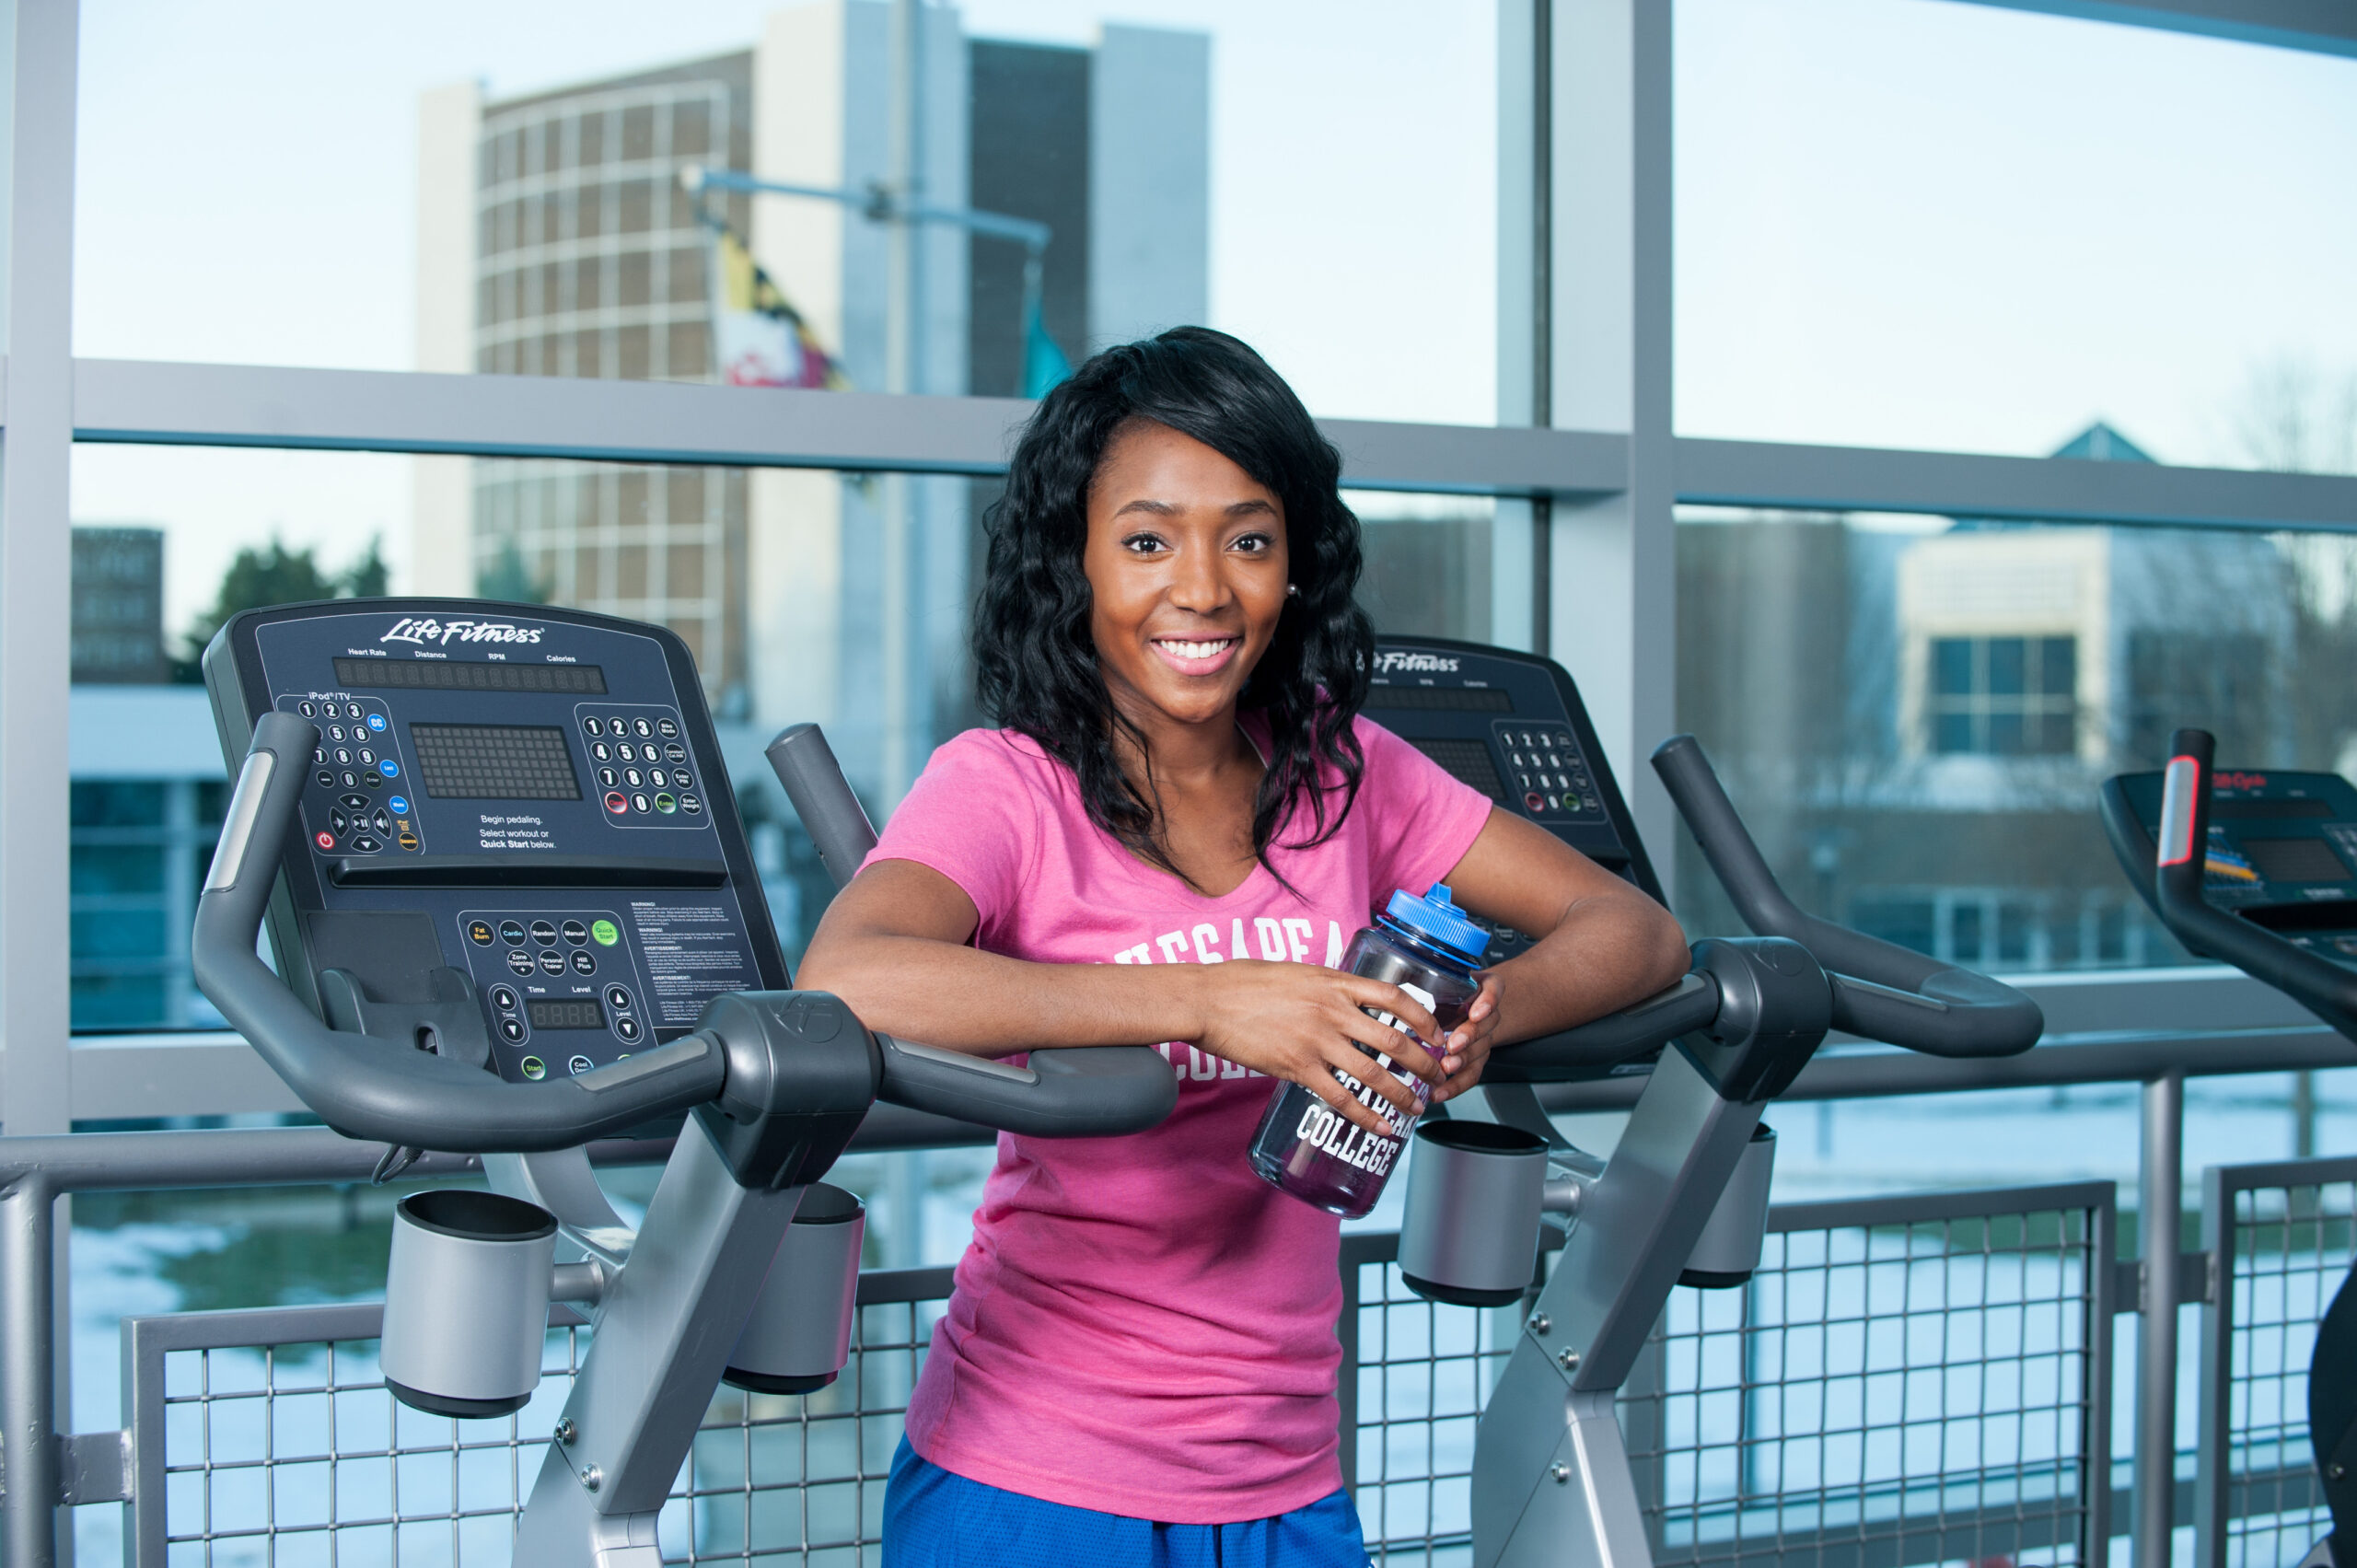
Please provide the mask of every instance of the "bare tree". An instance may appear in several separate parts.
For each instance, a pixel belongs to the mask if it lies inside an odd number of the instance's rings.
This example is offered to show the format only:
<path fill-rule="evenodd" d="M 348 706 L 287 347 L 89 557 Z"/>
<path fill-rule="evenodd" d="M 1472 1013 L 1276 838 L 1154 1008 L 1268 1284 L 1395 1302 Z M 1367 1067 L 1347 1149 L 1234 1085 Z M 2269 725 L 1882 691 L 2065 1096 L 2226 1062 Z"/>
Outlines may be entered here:
<path fill-rule="evenodd" d="M 2237 394 L 2232 411 L 2235 436 L 2244 457 L 2262 469 L 2299 472 L 2357 472 L 2357 373 L 2338 375 L 2320 370 L 2306 358 L 2286 353 L 2254 366 Z"/>

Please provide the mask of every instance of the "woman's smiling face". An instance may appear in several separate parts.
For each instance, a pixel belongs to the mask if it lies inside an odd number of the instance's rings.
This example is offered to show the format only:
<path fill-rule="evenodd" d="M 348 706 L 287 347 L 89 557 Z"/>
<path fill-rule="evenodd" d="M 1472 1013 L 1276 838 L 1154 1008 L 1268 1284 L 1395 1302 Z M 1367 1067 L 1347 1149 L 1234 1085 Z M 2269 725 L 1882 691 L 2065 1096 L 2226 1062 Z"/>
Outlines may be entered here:
<path fill-rule="evenodd" d="M 1091 629 L 1103 677 L 1117 706 L 1141 726 L 1156 717 L 1184 725 L 1213 723 L 1232 711 L 1246 682 L 1272 638 L 1285 602 L 1289 567 L 1283 503 L 1219 451 L 1166 426 L 1141 420 L 1121 428 L 1108 445 L 1090 484 L 1083 564 L 1093 596 Z"/>

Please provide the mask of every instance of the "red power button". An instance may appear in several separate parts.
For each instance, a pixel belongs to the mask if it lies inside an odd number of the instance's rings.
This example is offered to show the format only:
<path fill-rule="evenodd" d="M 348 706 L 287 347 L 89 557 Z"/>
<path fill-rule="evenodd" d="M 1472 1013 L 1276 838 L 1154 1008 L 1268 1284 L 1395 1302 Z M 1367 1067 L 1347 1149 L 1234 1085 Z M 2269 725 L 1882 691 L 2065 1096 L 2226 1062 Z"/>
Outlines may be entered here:
<path fill-rule="evenodd" d="M 314 835 L 316 844 L 321 851 L 331 851 L 335 844 L 334 835 L 322 830 Z"/>
<path fill-rule="evenodd" d="M 626 797 L 619 792 L 610 792 L 604 798 L 605 808 L 610 813 L 619 815 L 628 812 L 629 803 Z"/>

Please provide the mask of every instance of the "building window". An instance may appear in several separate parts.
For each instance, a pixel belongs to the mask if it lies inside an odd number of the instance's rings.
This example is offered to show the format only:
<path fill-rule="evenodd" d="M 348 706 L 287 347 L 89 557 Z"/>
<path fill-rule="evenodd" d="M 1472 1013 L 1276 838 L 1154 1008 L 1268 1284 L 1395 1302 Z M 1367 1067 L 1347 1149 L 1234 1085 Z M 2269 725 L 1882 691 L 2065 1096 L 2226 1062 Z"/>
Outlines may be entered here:
<path fill-rule="evenodd" d="M 2076 745 L 2076 649 L 2073 636 L 1933 638 L 1931 643 L 1929 718 L 1933 752 L 2011 756 L 2070 754 Z"/>

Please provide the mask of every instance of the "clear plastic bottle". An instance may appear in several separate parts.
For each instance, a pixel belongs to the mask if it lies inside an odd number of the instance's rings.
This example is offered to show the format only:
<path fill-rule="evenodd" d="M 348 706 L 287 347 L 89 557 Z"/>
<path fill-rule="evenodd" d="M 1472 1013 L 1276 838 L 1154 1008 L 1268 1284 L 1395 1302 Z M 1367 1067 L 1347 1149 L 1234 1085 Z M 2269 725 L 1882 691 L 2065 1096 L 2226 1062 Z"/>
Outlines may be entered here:
<path fill-rule="evenodd" d="M 1426 1083 L 1372 1049 L 1360 1045 L 1375 1068 L 1388 1072 L 1413 1093 L 1419 1112 L 1403 1113 L 1377 1091 L 1339 1069 L 1333 1074 L 1346 1092 L 1378 1112 L 1393 1129 L 1388 1135 L 1369 1134 L 1297 1083 L 1282 1083 L 1250 1143 L 1252 1167 L 1265 1179 L 1297 1199 L 1352 1219 L 1373 1208 L 1430 1092 Z M 1424 898 L 1399 889 L 1376 924 L 1357 932 L 1343 959 L 1345 970 L 1396 984 L 1421 1001 L 1438 1021 L 1444 1038 L 1462 1023 L 1480 986 L 1475 973 L 1482 962 L 1489 936 L 1453 904 L 1446 884 L 1435 884 Z M 1400 1032 L 1407 1049 L 1426 1050 L 1405 1024 L 1370 1007 L 1370 1014 Z"/>

